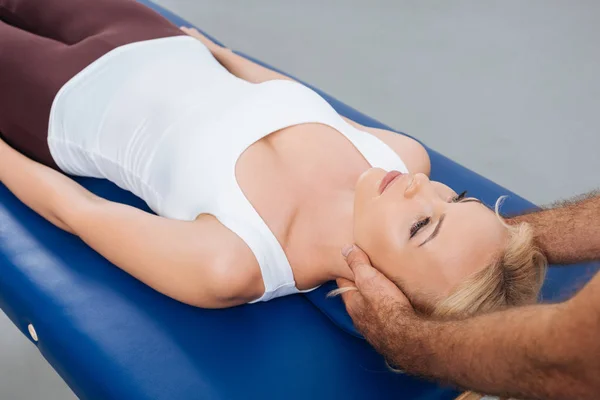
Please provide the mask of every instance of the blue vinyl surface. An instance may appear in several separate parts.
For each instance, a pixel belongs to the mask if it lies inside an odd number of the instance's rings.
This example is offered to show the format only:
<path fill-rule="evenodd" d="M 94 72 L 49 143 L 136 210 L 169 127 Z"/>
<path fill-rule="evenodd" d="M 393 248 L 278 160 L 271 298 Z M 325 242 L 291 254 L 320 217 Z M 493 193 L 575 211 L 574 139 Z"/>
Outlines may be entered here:
<path fill-rule="evenodd" d="M 355 331 L 339 299 L 328 299 L 324 296 L 333 286 L 328 284 L 309 294 L 290 296 L 265 303 L 222 310 L 203 310 L 181 304 L 156 292 L 115 267 L 74 236 L 59 230 L 31 211 L 0 184 L 0 307 L 26 336 L 29 323 L 35 326 L 39 339 L 36 344 L 43 355 L 81 399 L 306 399 L 412 399 L 433 400 L 452 399 L 457 392 L 415 378 L 389 372 L 383 361 Z M 433 178 L 459 190 L 468 189 L 470 194 L 492 205 L 500 195 L 511 194 L 503 209 L 509 213 L 531 208 L 532 204 L 428 148 L 432 161 Z M 577 267 L 550 270 L 544 289 L 544 300 L 551 301 L 567 297 L 597 270 L 597 266 L 583 265 Z M 141 200 L 105 180 L 76 179 L 94 192 L 111 199 L 148 209 Z M 365 125 L 383 127 L 380 123 L 320 92 L 341 114 Z M 191 25 L 179 17 L 147 1 L 142 1 L 178 25 Z"/>

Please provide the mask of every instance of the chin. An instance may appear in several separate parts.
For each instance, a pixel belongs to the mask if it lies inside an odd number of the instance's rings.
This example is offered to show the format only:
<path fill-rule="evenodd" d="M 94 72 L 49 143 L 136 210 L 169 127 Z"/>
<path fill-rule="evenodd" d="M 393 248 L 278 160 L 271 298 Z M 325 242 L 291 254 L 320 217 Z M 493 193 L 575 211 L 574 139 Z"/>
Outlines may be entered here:
<path fill-rule="evenodd" d="M 387 173 L 383 170 L 378 168 L 371 168 L 362 173 L 357 180 L 355 187 L 355 214 L 357 209 L 364 210 L 371 205 L 369 204 L 371 200 L 379 195 L 378 190 L 378 185 L 382 178 Z"/>
<path fill-rule="evenodd" d="M 357 194 L 362 192 L 363 187 L 364 189 L 365 183 L 369 180 L 370 170 L 372 169 L 368 169 L 359 175 L 359 176 L 355 184 L 355 191 Z"/>

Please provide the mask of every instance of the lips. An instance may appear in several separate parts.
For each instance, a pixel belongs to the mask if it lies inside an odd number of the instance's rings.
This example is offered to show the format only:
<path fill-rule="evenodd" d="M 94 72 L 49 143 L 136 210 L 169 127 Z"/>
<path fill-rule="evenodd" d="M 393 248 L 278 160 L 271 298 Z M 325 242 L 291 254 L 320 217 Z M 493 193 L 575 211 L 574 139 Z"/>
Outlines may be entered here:
<path fill-rule="evenodd" d="M 401 172 L 397 171 L 391 171 L 386 174 L 382 180 L 380 185 L 379 190 L 380 195 L 390 186 L 401 176 L 403 175 Z"/>

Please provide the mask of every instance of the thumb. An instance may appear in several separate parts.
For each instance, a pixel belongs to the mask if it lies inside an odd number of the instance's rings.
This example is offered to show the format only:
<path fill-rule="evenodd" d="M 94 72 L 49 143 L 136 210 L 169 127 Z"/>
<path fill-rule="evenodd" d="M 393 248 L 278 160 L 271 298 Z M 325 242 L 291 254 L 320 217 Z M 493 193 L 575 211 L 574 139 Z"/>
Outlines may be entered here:
<path fill-rule="evenodd" d="M 368 256 L 358 246 L 354 245 L 350 248 L 344 248 L 343 254 L 346 254 L 346 261 L 353 273 L 355 285 L 364 297 L 369 300 L 373 300 L 382 296 L 402 299 L 407 301 L 404 295 L 397 286 L 384 275 L 372 266 Z"/>

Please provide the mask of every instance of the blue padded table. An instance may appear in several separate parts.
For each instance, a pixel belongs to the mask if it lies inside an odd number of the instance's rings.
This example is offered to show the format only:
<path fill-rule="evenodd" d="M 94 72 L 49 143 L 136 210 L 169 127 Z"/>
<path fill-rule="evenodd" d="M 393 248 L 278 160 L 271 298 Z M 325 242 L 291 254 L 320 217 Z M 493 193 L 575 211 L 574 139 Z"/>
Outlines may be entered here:
<path fill-rule="evenodd" d="M 383 361 L 356 332 L 339 299 L 324 298 L 333 285 L 328 284 L 309 294 L 290 296 L 265 303 L 222 310 L 204 310 L 181 304 L 158 293 L 116 268 L 77 238 L 54 227 L 26 207 L 0 184 L 0 308 L 34 344 L 80 399 L 176 399 L 180 400 L 197 399 L 412 399 L 433 400 L 452 399 L 458 392 L 414 378 L 389 372 Z M 433 177 L 458 189 L 468 188 L 471 194 L 492 205 L 500 195 L 511 194 L 504 211 L 516 212 L 532 207 L 530 203 L 430 149 Z M 554 301 L 568 296 L 585 282 L 598 267 L 582 265 L 574 268 L 551 270 L 544 287 L 544 300 Z M 141 200 L 106 181 L 91 179 L 77 179 L 84 186 L 107 198 L 147 209 Z M 320 92 L 340 113 L 364 125 L 386 127 L 331 97 Z M 178 25 L 191 25 L 180 18 L 148 1 L 142 1 Z M 32 324 L 38 340 L 34 340 L 27 329 Z"/>

